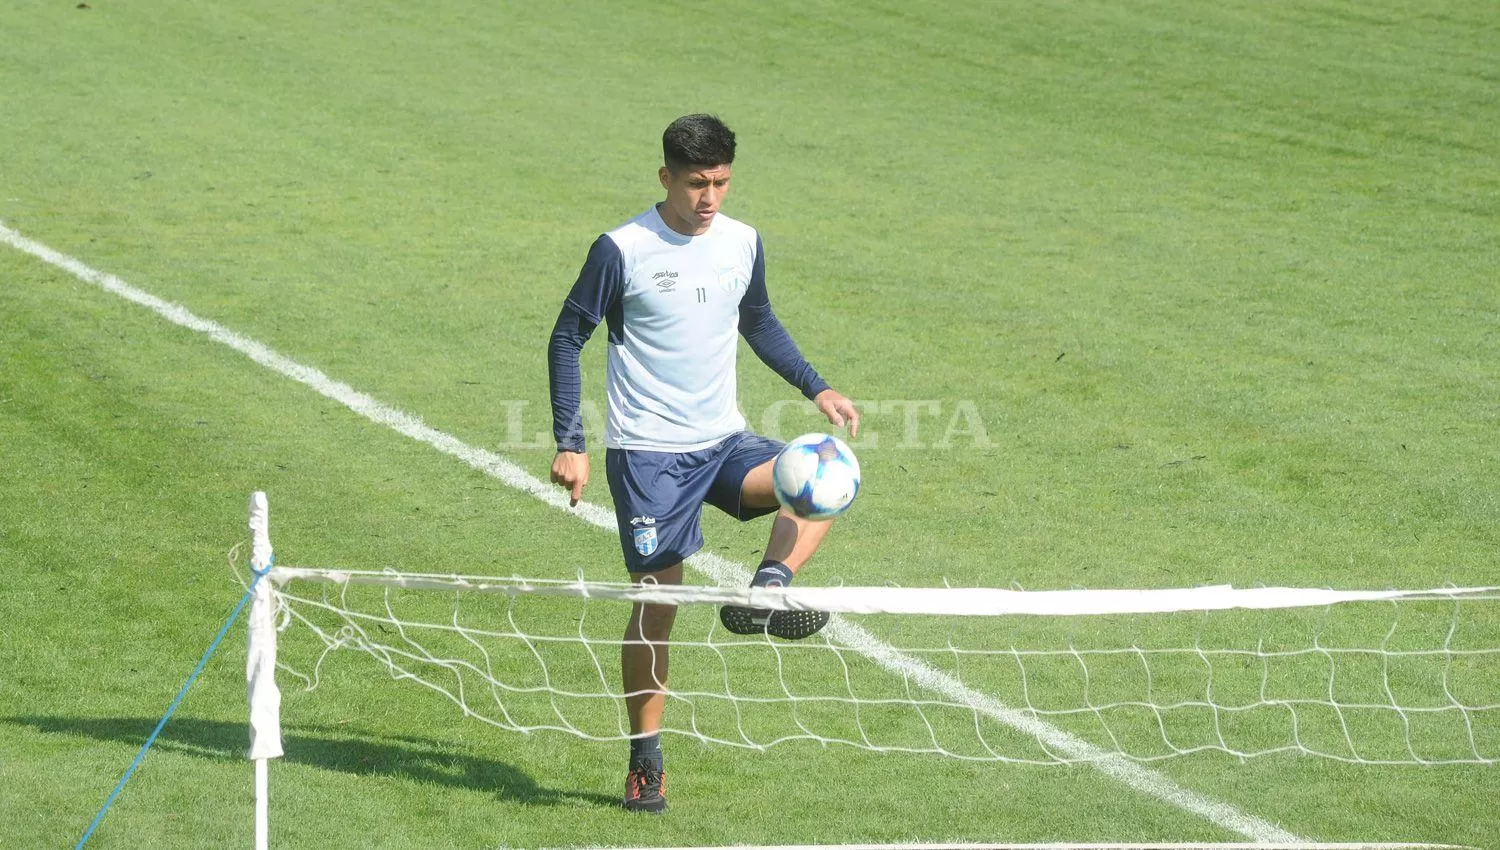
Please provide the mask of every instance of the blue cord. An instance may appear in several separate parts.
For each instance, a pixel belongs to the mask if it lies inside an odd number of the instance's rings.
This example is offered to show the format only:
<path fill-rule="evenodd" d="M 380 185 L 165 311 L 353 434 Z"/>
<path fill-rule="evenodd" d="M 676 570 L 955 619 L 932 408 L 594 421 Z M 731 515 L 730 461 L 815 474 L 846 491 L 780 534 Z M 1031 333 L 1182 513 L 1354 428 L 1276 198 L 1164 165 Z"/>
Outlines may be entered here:
<path fill-rule="evenodd" d="M 134 760 L 112 791 L 82 837 L 75 846 L 75 850 L 82 848 L 102 820 L 105 814 L 139 765 L 159 734 L 175 711 L 221 641 L 250 599 L 258 582 L 270 569 L 269 564 L 266 571 L 253 571 L 254 578 L 245 593 L 204 654 L 188 679 L 136 756 Z"/>

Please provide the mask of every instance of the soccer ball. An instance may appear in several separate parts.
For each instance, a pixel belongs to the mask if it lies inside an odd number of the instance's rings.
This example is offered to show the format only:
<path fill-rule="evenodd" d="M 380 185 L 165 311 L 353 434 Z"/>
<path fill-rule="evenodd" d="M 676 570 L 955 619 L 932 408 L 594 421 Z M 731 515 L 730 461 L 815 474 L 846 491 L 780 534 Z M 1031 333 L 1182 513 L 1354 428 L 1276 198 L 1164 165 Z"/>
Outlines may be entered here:
<path fill-rule="evenodd" d="M 852 504 L 860 488 L 860 471 L 858 461 L 849 446 L 834 436 L 814 432 L 798 437 L 786 445 L 775 460 L 772 471 L 775 494 L 779 503 L 800 517 L 817 520 L 831 519 L 845 512 Z"/>

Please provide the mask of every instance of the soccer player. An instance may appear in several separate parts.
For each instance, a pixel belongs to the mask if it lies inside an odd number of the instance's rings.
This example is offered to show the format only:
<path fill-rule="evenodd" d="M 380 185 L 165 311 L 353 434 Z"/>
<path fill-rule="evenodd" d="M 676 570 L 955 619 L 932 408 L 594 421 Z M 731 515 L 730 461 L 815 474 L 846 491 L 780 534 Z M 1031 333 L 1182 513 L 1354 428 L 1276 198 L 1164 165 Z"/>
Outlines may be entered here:
<path fill-rule="evenodd" d="M 591 474 L 581 423 L 580 351 L 599 323 L 607 325 L 608 349 L 605 471 L 616 509 L 619 537 L 627 568 L 635 582 L 681 583 L 683 560 L 703 547 L 699 513 L 705 502 L 743 521 L 777 512 L 753 586 L 787 586 L 823 540 L 831 522 L 806 520 L 779 508 L 772 489 L 771 463 L 783 444 L 748 432 L 736 400 L 737 337 L 743 334 L 754 354 L 815 404 L 831 423 L 857 436 L 859 414 L 854 404 L 827 384 L 804 358 L 771 308 L 765 281 L 765 260 L 760 237 L 753 228 L 719 212 L 729 187 L 736 144 L 734 133 L 715 116 L 694 113 L 670 123 L 663 135 L 664 164 L 658 174 L 666 199 L 595 240 L 558 317 L 549 345 L 550 387 L 557 451 L 550 478 L 568 490 L 575 506 Z M 658 813 L 667 809 L 660 735 L 668 670 L 668 644 L 676 606 L 635 604 L 622 645 L 622 676 L 633 737 L 623 805 L 627 810 Z M 719 613 L 726 628 L 741 634 L 766 633 L 791 640 L 812 635 L 829 620 L 825 612 L 772 612 L 727 605 Z"/>

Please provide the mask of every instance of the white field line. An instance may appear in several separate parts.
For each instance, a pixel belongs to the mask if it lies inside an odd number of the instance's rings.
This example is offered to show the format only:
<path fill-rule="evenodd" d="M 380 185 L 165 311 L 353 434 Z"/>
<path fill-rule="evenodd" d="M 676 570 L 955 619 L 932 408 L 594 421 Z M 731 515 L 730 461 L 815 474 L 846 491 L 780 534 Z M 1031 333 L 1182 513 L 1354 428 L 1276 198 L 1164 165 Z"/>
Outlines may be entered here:
<path fill-rule="evenodd" d="M 856 844 L 834 845 L 759 845 L 718 848 L 644 848 L 640 850 L 1478 850 L 1462 845 L 1415 843 L 1361 842 L 1313 843 L 1213 843 L 1203 842 L 1181 843 L 1068 843 L 985 844 Z M 607 846 L 580 850 L 610 850 Z"/>
<path fill-rule="evenodd" d="M 1182 843 L 1069 843 L 983 844 L 897 844 L 791 845 L 738 845 L 722 848 L 703 847 L 687 848 L 641 848 L 641 850 L 1479 850 L 1461 845 L 1417 843 L 1358 842 L 1316 843 L 1210 843 L 1204 842 Z M 580 850 L 612 850 L 608 847 L 580 848 Z"/>
<path fill-rule="evenodd" d="M 570 509 L 567 494 L 495 453 L 469 445 L 312 368 L 289 359 L 266 346 L 160 298 L 28 238 L 0 223 L 0 241 L 118 296 L 149 309 L 173 323 L 205 335 L 353 410 L 366 418 L 433 447 L 510 486 L 611 533 L 618 533 L 611 510 L 584 501 Z M 1204 818 L 1221 827 L 1261 843 L 1296 843 L 1303 840 L 1270 822 L 1186 788 L 1156 770 L 1107 751 L 973 689 L 923 661 L 908 656 L 847 619 L 835 616 L 829 626 L 831 635 L 862 652 L 884 668 L 975 709 L 1036 739 L 1062 756 L 1083 761 L 1133 789 Z M 699 553 L 687 563 L 721 586 L 747 584 L 751 572 L 747 567 L 710 553 Z"/>

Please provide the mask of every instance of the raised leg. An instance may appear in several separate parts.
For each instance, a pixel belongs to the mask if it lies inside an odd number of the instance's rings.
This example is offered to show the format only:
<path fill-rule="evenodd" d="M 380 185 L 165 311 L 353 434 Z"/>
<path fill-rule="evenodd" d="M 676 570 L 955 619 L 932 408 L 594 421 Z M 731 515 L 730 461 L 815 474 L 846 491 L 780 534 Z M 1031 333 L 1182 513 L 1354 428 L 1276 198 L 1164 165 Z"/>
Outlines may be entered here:
<path fill-rule="evenodd" d="M 783 508 L 776 514 L 762 564 L 752 582 L 754 586 L 785 586 L 797 572 L 805 566 L 825 538 L 832 525 L 832 520 L 813 521 L 799 517 Z M 819 611 L 786 611 L 727 605 L 720 608 L 720 620 L 726 629 L 737 634 L 767 634 L 789 640 L 802 639 L 816 633 L 829 622 L 829 613 Z M 741 487 L 741 503 L 748 507 L 762 508 L 777 505 L 770 475 L 774 461 L 767 461 L 748 472 Z"/>
<path fill-rule="evenodd" d="M 832 526 L 832 520 L 810 520 L 802 518 L 782 508 L 775 517 L 764 556 L 766 560 L 779 562 L 795 573 L 811 559 Z M 772 484 L 771 472 L 774 461 L 766 461 L 748 472 L 741 489 L 741 500 L 748 507 L 763 508 L 777 505 Z"/>

